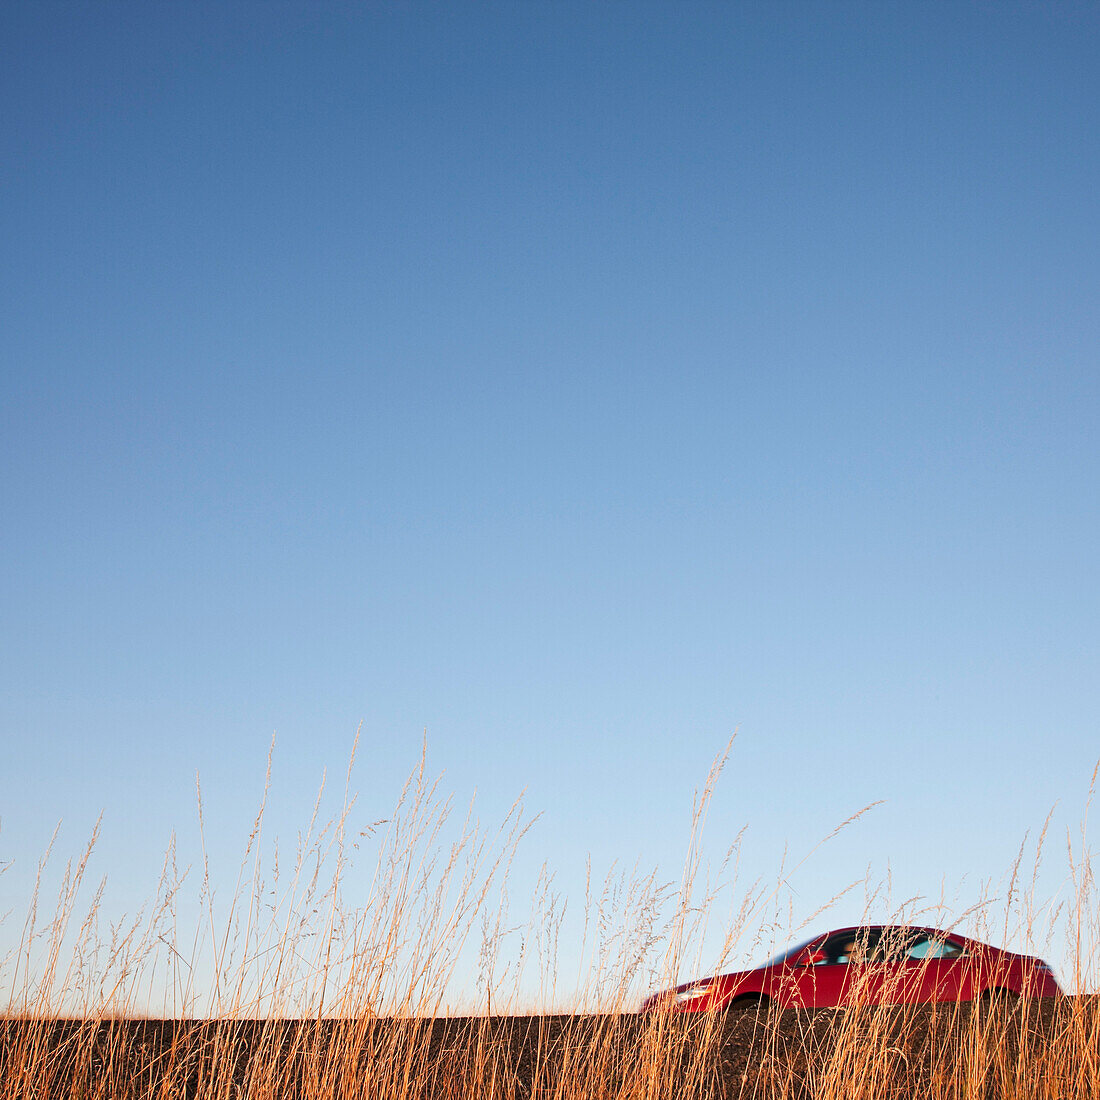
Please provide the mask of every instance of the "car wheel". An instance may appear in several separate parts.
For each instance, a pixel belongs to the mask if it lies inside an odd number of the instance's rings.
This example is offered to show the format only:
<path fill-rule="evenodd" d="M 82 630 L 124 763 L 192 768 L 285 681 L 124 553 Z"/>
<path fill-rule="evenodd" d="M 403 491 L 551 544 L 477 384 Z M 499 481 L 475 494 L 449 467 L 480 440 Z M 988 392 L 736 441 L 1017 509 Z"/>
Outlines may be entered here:
<path fill-rule="evenodd" d="M 746 1014 L 750 1013 L 763 1015 L 767 1011 L 769 1003 L 768 998 L 757 994 L 746 994 L 731 1001 L 726 1010 L 731 1013 Z"/>

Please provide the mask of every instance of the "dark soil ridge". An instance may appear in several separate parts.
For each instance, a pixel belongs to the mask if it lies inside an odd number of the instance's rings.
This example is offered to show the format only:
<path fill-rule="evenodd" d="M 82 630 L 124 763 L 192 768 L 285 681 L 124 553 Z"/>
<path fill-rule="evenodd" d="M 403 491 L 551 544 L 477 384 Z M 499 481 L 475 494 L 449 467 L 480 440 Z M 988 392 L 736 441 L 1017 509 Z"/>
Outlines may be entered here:
<path fill-rule="evenodd" d="M 986 1100 L 1021 1095 L 1072 1100 L 1091 1095 L 1100 1079 L 1100 998 L 1082 996 L 1013 1007 L 952 1004 L 696 1016 L 576 1015 L 354 1020 L 0 1020 L 0 1100 L 169 1100 L 339 1100 L 355 1098 L 419 1100 L 481 1096 L 515 1100 L 615 1097 L 782 1097 L 791 1100 L 843 1095 L 878 1100 L 900 1100 L 935 1095 Z M 1093 1067 L 1087 1092 L 1070 1092 L 1074 1060 Z"/>

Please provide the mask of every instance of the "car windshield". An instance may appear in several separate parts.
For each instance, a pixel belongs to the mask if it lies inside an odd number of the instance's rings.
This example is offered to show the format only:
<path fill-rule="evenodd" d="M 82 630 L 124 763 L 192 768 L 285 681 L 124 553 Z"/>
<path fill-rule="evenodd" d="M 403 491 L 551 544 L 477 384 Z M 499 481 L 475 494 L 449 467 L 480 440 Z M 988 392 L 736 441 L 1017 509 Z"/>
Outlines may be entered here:
<path fill-rule="evenodd" d="M 818 941 L 822 937 L 816 936 L 797 944 L 797 945 L 786 948 L 762 964 L 764 966 L 773 966 L 790 958 L 801 952 L 812 944 Z"/>

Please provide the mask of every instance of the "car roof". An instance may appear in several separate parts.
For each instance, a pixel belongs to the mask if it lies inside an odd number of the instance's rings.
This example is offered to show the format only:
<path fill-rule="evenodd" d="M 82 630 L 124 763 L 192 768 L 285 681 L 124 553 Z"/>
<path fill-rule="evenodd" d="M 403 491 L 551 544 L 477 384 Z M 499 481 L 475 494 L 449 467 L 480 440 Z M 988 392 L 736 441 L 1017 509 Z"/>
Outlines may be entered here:
<path fill-rule="evenodd" d="M 813 939 L 826 938 L 844 933 L 879 931 L 897 931 L 916 932 L 944 936 L 960 940 L 968 939 L 959 933 L 929 926 L 909 924 L 862 924 L 851 926 L 844 926 L 822 933 Z"/>

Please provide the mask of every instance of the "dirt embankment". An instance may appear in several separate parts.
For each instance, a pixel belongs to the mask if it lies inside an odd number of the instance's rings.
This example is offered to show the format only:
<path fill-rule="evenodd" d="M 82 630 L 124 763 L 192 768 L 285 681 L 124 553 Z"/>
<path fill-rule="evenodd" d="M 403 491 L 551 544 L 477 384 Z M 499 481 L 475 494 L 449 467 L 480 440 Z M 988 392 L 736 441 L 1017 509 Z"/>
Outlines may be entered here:
<path fill-rule="evenodd" d="M 879 1100 L 1021 1097 L 1057 1100 L 1100 1100 L 1100 1005 L 1093 999 L 1069 998 L 1020 1008 L 980 1010 L 967 1005 L 735 1014 L 724 1017 L 563 1016 L 341 1021 L 0 1021 L 0 1100 L 131 1100 L 215 1100 L 359 1100 L 435 1100 L 483 1096 L 498 1100 L 689 1097 L 864 1098 Z"/>

